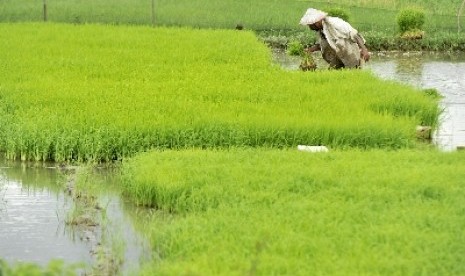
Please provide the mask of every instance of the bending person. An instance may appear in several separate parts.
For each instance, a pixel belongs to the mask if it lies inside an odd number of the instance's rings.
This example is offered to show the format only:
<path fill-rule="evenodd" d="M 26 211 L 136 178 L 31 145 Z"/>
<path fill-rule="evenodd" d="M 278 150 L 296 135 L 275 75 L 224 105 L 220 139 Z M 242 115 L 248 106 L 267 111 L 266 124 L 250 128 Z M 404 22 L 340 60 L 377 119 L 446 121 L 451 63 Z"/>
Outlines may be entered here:
<path fill-rule="evenodd" d="M 348 23 L 340 18 L 328 16 L 325 12 L 316 9 L 310 8 L 306 12 L 300 21 L 301 25 L 307 26 L 312 30 L 317 32 L 317 43 L 306 49 L 309 53 L 317 51 L 321 51 L 324 60 L 328 62 L 331 68 L 337 69 L 342 68 L 360 68 L 364 61 L 369 61 L 370 55 L 366 47 L 364 38 Z"/>

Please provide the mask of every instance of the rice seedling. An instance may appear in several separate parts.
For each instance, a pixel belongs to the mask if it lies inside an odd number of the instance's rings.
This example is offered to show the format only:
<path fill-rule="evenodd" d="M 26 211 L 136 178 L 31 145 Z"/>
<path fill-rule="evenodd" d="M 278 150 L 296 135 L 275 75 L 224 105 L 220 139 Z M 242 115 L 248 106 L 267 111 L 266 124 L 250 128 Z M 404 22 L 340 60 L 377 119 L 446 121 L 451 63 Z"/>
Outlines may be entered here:
<path fill-rule="evenodd" d="M 46 275 L 77 275 L 83 272 L 84 264 L 66 264 L 61 260 L 54 260 L 49 262 L 45 267 L 32 263 L 18 262 L 14 264 L 9 264 L 0 258 L 0 275 L 4 276 L 17 275 L 29 275 L 33 276 Z"/>
<path fill-rule="evenodd" d="M 2 83 L 0 87 L 0 150 L 8 159 L 70 161 L 105 161 L 118 160 L 152 148 L 167 149 L 196 147 L 217 148 L 252 146 L 285 148 L 303 144 L 322 144 L 333 147 L 388 148 L 410 147 L 415 144 L 415 126 L 419 124 L 434 126 L 439 112 L 437 101 L 407 86 L 378 80 L 368 72 L 354 71 L 305 73 L 284 71 L 272 64 L 270 51 L 249 31 L 208 30 L 87 25 L 25 24 L 0 24 L 0 51 Z"/>
<path fill-rule="evenodd" d="M 292 150 L 246 149 L 232 149 L 223 151 L 207 150 L 157 151 L 142 154 L 123 163 L 124 187 L 125 193 L 136 202 L 153 206 L 179 214 L 170 220 L 161 223 L 157 216 L 144 219 L 144 233 L 152 239 L 155 259 L 141 271 L 141 275 L 213 274 L 306 275 L 310 272 L 323 275 L 346 274 L 350 275 L 432 274 L 464 274 L 465 268 L 461 257 L 465 252 L 463 230 L 465 226 L 462 203 L 465 199 L 463 152 L 443 153 L 432 150 L 426 151 L 410 150 L 388 151 L 383 150 L 363 151 L 354 150 L 312 154 Z"/>

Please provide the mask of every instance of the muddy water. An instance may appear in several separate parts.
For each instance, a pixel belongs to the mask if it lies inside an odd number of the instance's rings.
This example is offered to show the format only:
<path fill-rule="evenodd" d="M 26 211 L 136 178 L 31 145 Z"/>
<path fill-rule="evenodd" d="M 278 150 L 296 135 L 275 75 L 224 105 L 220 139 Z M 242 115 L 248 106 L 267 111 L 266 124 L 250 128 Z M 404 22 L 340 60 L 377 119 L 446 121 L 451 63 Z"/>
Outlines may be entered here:
<path fill-rule="evenodd" d="M 60 192 L 59 177 L 55 169 L 29 169 L 19 166 L 7 166 L 2 163 L 0 171 L 0 257 L 10 262 L 19 261 L 32 262 L 44 265 L 54 258 L 58 258 L 71 262 L 91 262 L 86 245 L 75 240 L 72 233 L 65 226 L 66 213 L 72 206 L 71 202 Z"/>
<path fill-rule="evenodd" d="M 0 258 L 10 263 L 21 262 L 29 262 L 44 265 L 55 259 L 60 259 L 70 264 L 83 263 L 82 273 L 100 274 L 98 260 L 104 254 L 108 254 L 108 264 L 117 258 L 122 261 L 114 268 L 124 275 L 129 274 L 138 269 L 141 262 L 147 259 L 150 253 L 149 245 L 133 227 L 131 216 L 134 212 L 131 208 L 132 204 L 124 204 L 115 190 L 114 177 L 107 173 L 96 173 L 95 177 L 103 188 L 98 197 L 98 204 L 104 213 L 105 220 L 96 227 L 83 227 L 69 224 L 71 214 L 76 205 L 73 199 L 64 188 L 66 179 L 62 171 L 53 165 L 32 166 L 15 162 L 7 162 L 0 160 Z"/>
<path fill-rule="evenodd" d="M 465 53 L 455 53 L 451 54 L 441 53 L 373 53 L 372 58 L 365 66 L 363 70 L 370 70 L 383 79 L 395 80 L 401 82 L 424 89 L 429 88 L 437 89 L 443 97 L 440 104 L 444 111 L 440 118 L 440 124 L 437 131 L 433 135 L 433 142 L 441 149 L 445 151 L 452 151 L 465 146 Z M 273 51 L 275 62 L 288 69 L 293 70 L 299 70 L 300 59 L 295 57 L 291 57 L 280 51 Z M 314 56 L 319 68 L 327 68 L 327 64 L 320 57 L 317 52 Z"/>

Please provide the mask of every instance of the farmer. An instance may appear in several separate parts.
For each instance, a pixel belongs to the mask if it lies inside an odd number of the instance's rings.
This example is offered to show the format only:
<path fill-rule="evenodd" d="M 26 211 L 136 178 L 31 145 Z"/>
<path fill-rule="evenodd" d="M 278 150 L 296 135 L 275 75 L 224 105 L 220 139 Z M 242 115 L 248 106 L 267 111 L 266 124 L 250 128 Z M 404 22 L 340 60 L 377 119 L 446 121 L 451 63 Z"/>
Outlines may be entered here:
<path fill-rule="evenodd" d="M 317 32 L 317 43 L 305 50 L 310 53 L 317 51 L 321 51 L 324 60 L 328 62 L 331 68 L 337 69 L 344 68 L 360 68 L 364 61 L 369 61 L 370 55 L 365 45 L 364 38 L 348 23 L 340 18 L 328 16 L 325 12 L 316 9 L 310 8 L 306 12 L 300 21 L 301 25 L 307 26 L 312 30 Z"/>

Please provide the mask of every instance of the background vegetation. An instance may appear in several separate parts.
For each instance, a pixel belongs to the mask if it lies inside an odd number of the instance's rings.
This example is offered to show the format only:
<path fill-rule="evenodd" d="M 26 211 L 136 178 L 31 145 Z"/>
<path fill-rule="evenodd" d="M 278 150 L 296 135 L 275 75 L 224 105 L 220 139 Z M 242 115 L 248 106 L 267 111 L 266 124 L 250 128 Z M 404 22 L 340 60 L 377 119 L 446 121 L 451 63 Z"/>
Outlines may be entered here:
<path fill-rule="evenodd" d="M 399 9 L 413 6 L 421 8 L 429 15 L 426 24 L 427 31 L 434 30 L 446 30 L 457 31 L 457 22 L 456 17 L 461 1 L 457 0 L 424 1 L 414 0 L 403 1 L 397 0 L 382 0 L 360 1 L 347 0 L 337 1 L 254 0 L 224 1 L 211 0 L 205 1 L 197 1 L 179 0 L 174 2 L 169 0 L 153 0 L 154 17 L 152 19 L 152 0 L 116 0 L 80 1 L 46 0 L 48 12 L 48 19 L 52 21 L 81 23 L 88 22 L 131 24 L 151 24 L 177 26 L 185 26 L 215 28 L 234 28 L 237 23 L 244 24 L 247 28 L 255 30 L 282 29 L 299 29 L 298 21 L 308 7 L 313 7 L 322 9 L 341 8 L 350 12 L 352 23 L 362 31 L 375 30 L 395 29 L 396 15 Z M 0 3 L 1 21 L 38 21 L 43 20 L 43 0 L 5 0 Z"/>
<path fill-rule="evenodd" d="M 186 26 L 200 28 L 210 28 L 233 29 L 239 25 L 254 31 L 268 43 L 274 46 L 285 47 L 288 42 L 297 38 L 305 44 L 314 43 L 314 35 L 297 23 L 307 8 L 312 7 L 330 11 L 338 10 L 346 14 L 350 14 L 350 23 L 364 34 L 370 33 L 367 37 L 367 44 L 371 50 L 390 50 L 397 49 L 416 50 L 420 49 L 450 51 L 465 50 L 465 39 L 457 31 L 465 29 L 465 15 L 461 15 L 461 20 L 456 20 L 461 1 L 457 0 L 424 1 L 414 0 L 403 1 L 397 0 L 387 0 L 355 1 L 351 0 L 333 1 L 258 0 L 220 1 L 215 0 L 201 1 L 179 0 L 175 1 L 167 0 L 106 0 L 90 1 L 46 0 L 46 20 L 56 22 L 79 23 L 134 24 L 165 26 Z M 2 0 L 0 4 L 0 22 L 44 21 L 44 0 Z M 412 7 L 425 11 L 425 24 L 424 29 L 428 42 L 410 43 L 398 38 L 398 28 L 396 18 L 400 9 Z"/>

